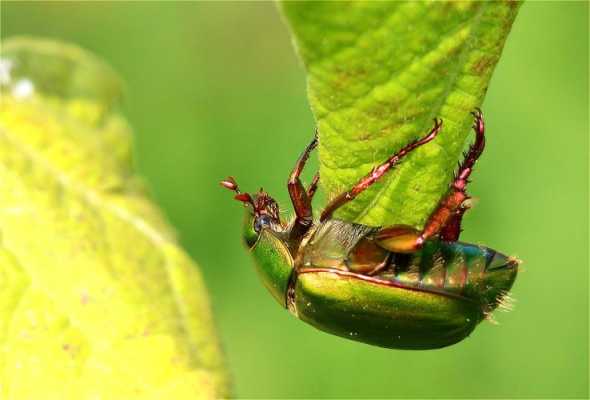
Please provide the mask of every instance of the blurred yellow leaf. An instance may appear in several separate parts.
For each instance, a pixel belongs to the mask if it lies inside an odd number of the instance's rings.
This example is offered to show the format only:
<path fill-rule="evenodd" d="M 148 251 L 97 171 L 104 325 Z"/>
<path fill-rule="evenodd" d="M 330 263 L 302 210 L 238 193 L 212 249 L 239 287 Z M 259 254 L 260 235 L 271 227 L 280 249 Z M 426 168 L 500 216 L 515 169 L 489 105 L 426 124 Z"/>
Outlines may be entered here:
<path fill-rule="evenodd" d="M 91 55 L 75 47 L 53 42 L 21 38 L 3 42 L 0 61 L 0 399 L 186 399 L 223 397 L 227 395 L 227 380 L 203 282 L 197 267 L 178 246 L 172 233 L 158 210 L 148 199 L 132 168 L 130 131 L 125 121 L 115 110 L 121 84 L 111 69 Z"/>

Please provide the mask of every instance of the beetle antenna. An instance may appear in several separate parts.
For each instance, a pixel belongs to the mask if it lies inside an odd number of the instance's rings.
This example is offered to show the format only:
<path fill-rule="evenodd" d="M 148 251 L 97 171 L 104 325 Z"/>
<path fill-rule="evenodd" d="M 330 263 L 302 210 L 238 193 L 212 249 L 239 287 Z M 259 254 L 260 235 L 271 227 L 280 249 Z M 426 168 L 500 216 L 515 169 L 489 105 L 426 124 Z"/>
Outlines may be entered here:
<path fill-rule="evenodd" d="M 232 176 L 230 176 L 225 179 L 221 181 L 220 180 L 220 185 L 230 190 L 234 191 L 238 194 L 240 194 L 240 191 L 236 181 L 235 180 Z"/>
<path fill-rule="evenodd" d="M 240 201 L 246 205 L 250 204 L 254 210 L 255 206 L 250 194 L 246 193 L 242 193 L 239 189 L 238 184 L 232 176 L 229 177 L 221 181 L 220 184 L 223 187 L 236 193 L 233 199 Z"/>
<path fill-rule="evenodd" d="M 248 205 L 252 206 L 253 210 L 255 210 L 255 206 L 250 194 L 246 193 L 240 193 L 236 195 L 235 194 L 234 199 L 240 201 L 246 205 Z"/>

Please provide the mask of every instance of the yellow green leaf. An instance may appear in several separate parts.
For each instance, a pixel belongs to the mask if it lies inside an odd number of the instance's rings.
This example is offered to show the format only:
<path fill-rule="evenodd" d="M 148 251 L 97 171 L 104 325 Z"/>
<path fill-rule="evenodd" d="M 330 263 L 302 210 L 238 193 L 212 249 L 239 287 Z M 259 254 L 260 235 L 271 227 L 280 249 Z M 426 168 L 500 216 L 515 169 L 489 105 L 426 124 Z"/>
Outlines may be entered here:
<path fill-rule="evenodd" d="M 0 61 L 0 399 L 174 399 L 216 398 L 227 396 L 227 379 L 203 281 L 197 267 L 177 244 L 174 235 L 133 171 L 130 128 L 117 110 L 121 87 L 119 79 L 109 67 L 92 55 L 74 46 L 48 41 L 18 38 L 3 42 Z"/>
<path fill-rule="evenodd" d="M 416 150 L 391 172 L 352 202 L 338 210 L 336 217 L 375 226 L 407 223 L 420 228 L 446 191 L 462 152 L 472 123 L 471 111 L 481 105 L 491 76 L 519 7 L 519 1 L 405 1 L 281 2 L 282 9 L 293 32 L 295 44 L 307 70 L 309 99 L 319 130 L 320 181 L 330 198 L 348 189 L 375 166 L 406 144 L 425 135 L 432 126 L 434 117 L 444 120 L 443 130 L 434 141 Z"/>

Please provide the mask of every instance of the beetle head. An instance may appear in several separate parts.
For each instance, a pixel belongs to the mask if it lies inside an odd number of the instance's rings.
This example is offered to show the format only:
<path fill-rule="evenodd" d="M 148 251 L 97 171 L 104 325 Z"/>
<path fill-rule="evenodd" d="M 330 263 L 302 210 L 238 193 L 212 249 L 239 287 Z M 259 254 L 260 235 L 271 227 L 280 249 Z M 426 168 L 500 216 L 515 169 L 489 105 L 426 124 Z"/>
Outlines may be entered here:
<path fill-rule="evenodd" d="M 257 193 L 251 194 L 240 191 L 238 186 L 233 176 L 219 182 L 222 186 L 236 193 L 234 199 L 243 203 L 247 210 L 244 229 L 244 240 L 249 248 L 253 247 L 262 231 L 267 229 L 275 233 L 282 233 L 285 229 L 281 221 L 280 216 L 278 203 L 261 188 Z"/>

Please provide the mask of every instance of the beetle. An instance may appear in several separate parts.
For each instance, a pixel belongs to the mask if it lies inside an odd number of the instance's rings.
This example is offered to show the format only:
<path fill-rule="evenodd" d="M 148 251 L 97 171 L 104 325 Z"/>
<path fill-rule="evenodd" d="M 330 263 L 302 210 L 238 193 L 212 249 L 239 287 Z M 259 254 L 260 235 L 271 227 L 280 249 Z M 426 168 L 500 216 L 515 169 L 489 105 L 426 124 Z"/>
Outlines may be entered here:
<path fill-rule="evenodd" d="M 262 189 L 256 194 L 242 193 L 233 176 L 221 181 L 221 185 L 235 193 L 235 199 L 247 205 L 242 238 L 254 257 L 257 270 L 263 283 L 278 303 L 300 319 L 322 330 L 342 337 L 383 347 L 398 349 L 430 349 L 448 346 L 465 339 L 483 319 L 491 319 L 491 313 L 499 306 L 506 306 L 509 301 L 508 293 L 517 275 L 519 260 L 483 246 L 460 242 L 461 221 L 471 202 L 466 190 L 468 179 L 485 146 L 483 113 L 478 109 L 473 112 L 475 140 L 466 153 L 448 190 L 421 230 L 403 225 L 373 227 L 332 218 L 333 213 L 380 179 L 413 150 L 433 140 L 442 129 L 442 120 L 435 119 L 433 128 L 422 138 L 410 143 L 376 167 L 349 190 L 333 198 L 323 210 L 318 221 L 314 220 L 311 203 L 319 182 L 318 173 L 306 189 L 299 177 L 312 151 L 318 144 L 317 135 L 302 153 L 288 179 L 288 190 L 296 216 L 290 224 L 281 219 L 277 202 Z"/>

